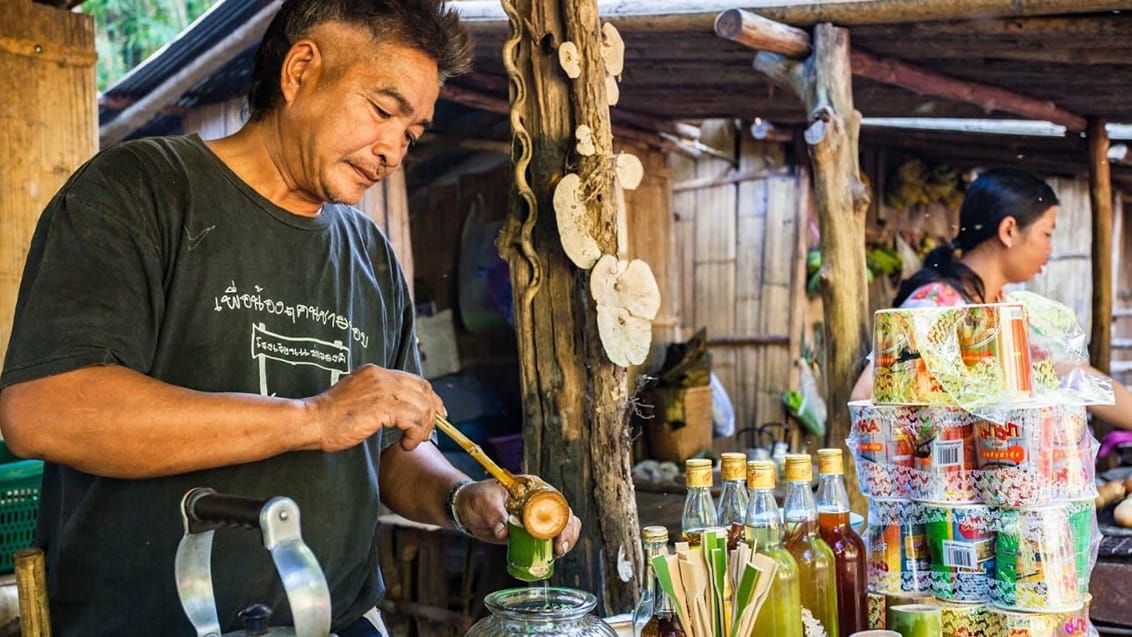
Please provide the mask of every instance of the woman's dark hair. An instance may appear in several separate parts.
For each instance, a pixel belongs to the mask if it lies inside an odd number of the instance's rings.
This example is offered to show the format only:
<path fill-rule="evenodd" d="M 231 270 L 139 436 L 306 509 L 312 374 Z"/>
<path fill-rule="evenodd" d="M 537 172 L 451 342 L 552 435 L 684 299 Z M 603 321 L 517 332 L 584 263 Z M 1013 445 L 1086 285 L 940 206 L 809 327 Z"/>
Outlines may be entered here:
<path fill-rule="evenodd" d="M 282 97 L 279 82 L 283 60 L 293 44 L 307 35 L 315 26 L 332 21 L 340 22 L 367 28 L 376 42 L 396 42 L 418 49 L 436 61 L 441 82 L 470 70 L 472 55 L 470 36 L 461 24 L 456 10 L 448 7 L 440 0 L 286 0 L 268 27 L 256 55 L 247 98 L 249 119 L 253 121 L 260 119 L 274 108 Z"/>
<path fill-rule="evenodd" d="M 1058 205 L 1059 201 L 1050 186 L 1039 177 L 1023 170 L 1004 168 L 985 171 L 972 183 L 965 194 L 959 215 L 959 232 L 950 244 L 938 247 L 927 254 L 922 269 L 901 284 L 893 304 L 899 307 L 917 288 L 939 280 L 952 286 L 971 302 L 985 303 L 983 281 L 975 272 L 959 261 L 955 254 L 965 252 L 996 236 L 1001 222 L 1008 217 L 1014 217 L 1019 227 L 1024 228 L 1035 222 L 1051 207 Z"/>

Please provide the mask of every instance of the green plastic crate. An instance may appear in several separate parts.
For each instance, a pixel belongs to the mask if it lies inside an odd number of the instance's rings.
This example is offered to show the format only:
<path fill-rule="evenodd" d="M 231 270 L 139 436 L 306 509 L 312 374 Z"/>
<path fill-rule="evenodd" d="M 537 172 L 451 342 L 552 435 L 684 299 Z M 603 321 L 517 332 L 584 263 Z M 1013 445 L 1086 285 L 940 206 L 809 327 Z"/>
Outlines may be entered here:
<path fill-rule="evenodd" d="M 33 545 L 38 509 L 40 488 L 43 470 L 43 462 L 39 460 L 22 460 L 13 455 L 4 442 L 0 439 L 0 573 L 8 573 L 14 570 L 13 553 Z"/>

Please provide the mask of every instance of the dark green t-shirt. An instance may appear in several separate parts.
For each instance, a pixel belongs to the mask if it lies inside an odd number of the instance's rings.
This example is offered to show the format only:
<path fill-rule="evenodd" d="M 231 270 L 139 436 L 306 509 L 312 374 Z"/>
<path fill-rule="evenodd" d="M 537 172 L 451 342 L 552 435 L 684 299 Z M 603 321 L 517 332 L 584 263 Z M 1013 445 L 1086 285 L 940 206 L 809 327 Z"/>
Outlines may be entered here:
<path fill-rule="evenodd" d="M 75 173 L 48 205 L 36 228 L 25 269 L 0 387 L 99 363 L 123 365 L 170 384 L 208 392 L 238 392 L 285 397 L 308 397 L 327 389 L 343 375 L 365 363 L 420 373 L 409 292 L 389 243 L 372 221 L 352 207 L 328 204 L 313 218 L 296 216 L 271 204 L 240 180 L 195 136 L 132 141 L 105 149 Z M 334 627 L 340 627 L 373 606 L 383 590 L 376 555 L 379 453 L 401 433 L 387 429 L 352 449 L 338 453 L 292 452 L 259 462 L 149 480 L 108 479 L 50 463 L 45 466 L 37 539 L 46 548 L 50 603 L 56 635 L 176 636 L 193 634 L 177 599 L 173 557 L 183 532 L 179 504 L 193 486 L 258 498 L 287 495 L 300 506 L 303 537 L 319 559 L 332 592 Z M 274 567 L 258 532 L 226 529 L 216 532 L 213 551 L 213 584 L 224 631 L 236 629 L 235 614 L 250 603 L 264 602 L 274 607 L 273 623 L 290 624 L 290 612 Z"/>

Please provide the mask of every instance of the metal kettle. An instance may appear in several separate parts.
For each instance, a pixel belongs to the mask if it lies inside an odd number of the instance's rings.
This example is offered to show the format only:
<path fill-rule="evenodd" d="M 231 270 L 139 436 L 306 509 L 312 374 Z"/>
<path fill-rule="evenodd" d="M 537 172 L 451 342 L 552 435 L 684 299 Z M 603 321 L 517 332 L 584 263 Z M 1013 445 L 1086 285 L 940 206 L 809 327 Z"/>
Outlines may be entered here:
<path fill-rule="evenodd" d="M 197 488 L 185 493 L 181 505 L 185 531 L 175 557 L 175 574 L 178 593 L 182 606 L 198 637 L 330 637 L 331 601 L 325 576 L 314 554 L 302 540 L 298 507 L 294 501 L 283 496 L 265 500 L 220 494 L 209 488 Z M 295 623 L 294 627 L 269 627 L 271 608 L 261 604 L 252 605 L 238 613 L 245 628 L 222 636 L 212 584 L 211 557 L 214 532 L 222 527 L 238 527 L 261 530 L 264 546 L 271 554 L 285 591 Z"/>

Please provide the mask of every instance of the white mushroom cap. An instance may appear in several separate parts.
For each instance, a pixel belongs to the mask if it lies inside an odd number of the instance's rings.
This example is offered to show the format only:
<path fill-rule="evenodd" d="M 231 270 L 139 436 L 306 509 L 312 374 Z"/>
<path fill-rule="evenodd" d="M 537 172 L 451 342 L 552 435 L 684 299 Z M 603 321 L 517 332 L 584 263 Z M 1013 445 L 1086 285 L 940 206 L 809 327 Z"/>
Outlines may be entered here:
<path fill-rule="evenodd" d="M 593 267 L 590 277 L 590 289 L 595 302 L 600 306 L 625 309 L 632 315 L 649 320 L 654 319 L 660 307 L 660 292 L 654 276 L 648 264 L 640 260 L 627 261 L 618 259 L 612 255 L 603 255 Z"/>
<path fill-rule="evenodd" d="M 575 132 L 575 136 L 577 140 L 576 149 L 579 155 L 586 156 L 592 156 L 597 152 L 592 129 L 588 126 L 583 124 L 578 126 Z"/>
<path fill-rule="evenodd" d="M 553 202 L 559 234 L 563 249 L 568 258 L 578 267 L 588 270 L 595 264 L 601 255 L 601 251 L 589 230 L 589 222 L 584 204 L 579 197 L 580 178 L 577 174 L 569 173 L 563 177 L 555 187 Z"/>
<path fill-rule="evenodd" d="M 590 272 L 590 291 L 594 299 L 599 306 L 616 307 L 623 307 L 618 288 L 618 280 L 621 274 L 628 266 L 627 262 L 619 259 L 613 255 L 606 254 L 601 256 Z"/>
<path fill-rule="evenodd" d="M 643 178 L 644 170 L 642 163 L 636 156 L 630 153 L 623 152 L 616 155 L 614 162 L 618 182 L 625 190 L 635 190 L 639 185 Z"/>
<path fill-rule="evenodd" d="M 620 275 L 617 286 L 620 294 L 621 305 L 633 315 L 650 320 L 654 319 L 659 311 L 661 299 L 657 283 L 649 265 L 641 260 L 632 260 Z"/>
<path fill-rule="evenodd" d="M 577 47 L 573 42 L 565 41 L 558 46 L 558 56 L 560 65 L 564 70 L 569 78 L 574 79 L 578 78 L 581 74 L 581 58 L 580 53 Z"/>
<path fill-rule="evenodd" d="M 610 107 L 618 104 L 620 91 L 618 82 L 615 76 L 607 75 L 605 80 L 607 103 Z"/>
<path fill-rule="evenodd" d="M 620 76 L 624 66 L 624 53 L 625 47 L 624 42 L 617 29 L 613 24 L 606 22 L 601 26 L 602 40 L 601 54 L 606 72 L 612 76 Z"/>
<path fill-rule="evenodd" d="M 604 349 L 611 362 L 624 367 L 641 364 L 646 360 L 651 343 L 651 324 L 649 320 L 633 316 L 623 308 L 610 307 L 599 305 L 597 309 L 597 319 L 599 334 Z"/>

